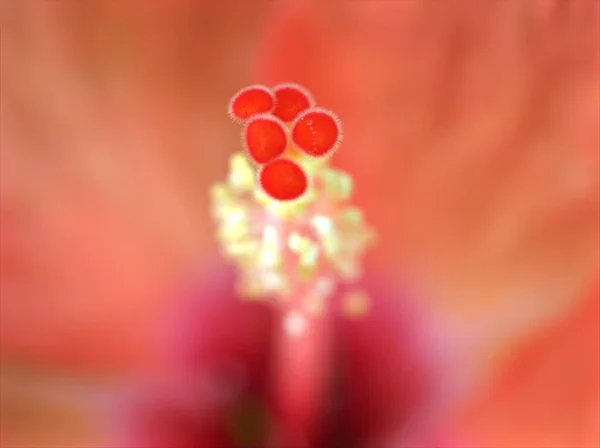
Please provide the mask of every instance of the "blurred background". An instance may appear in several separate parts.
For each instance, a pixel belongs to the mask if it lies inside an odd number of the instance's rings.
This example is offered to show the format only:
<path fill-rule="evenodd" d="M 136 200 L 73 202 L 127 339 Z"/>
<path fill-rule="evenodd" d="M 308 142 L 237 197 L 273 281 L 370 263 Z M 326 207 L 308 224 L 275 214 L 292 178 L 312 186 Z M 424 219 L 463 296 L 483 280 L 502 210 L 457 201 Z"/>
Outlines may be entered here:
<path fill-rule="evenodd" d="M 244 446 L 224 414 L 213 409 L 215 388 L 235 401 L 240 375 L 212 373 L 230 379 L 201 393 L 178 375 L 196 375 L 228 358 L 241 362 L 247 385 L 259 398 L 268 379 L 262 368 L 278 361 L 269 346 L 279 337 L 272 324 L 272 309 L 240 304 L 233 296 L 233 277 L 219 257 L 208 207 L 208 187 L 226 176 L 228 155 L 239 149 L 239 129 L 225 113 L 230 96 L 251 83 L 298 82 L 311 90 L 320 104 L 335 111 L 344 123 L 344 143 L 334 162 L 354 175 L 358 202 L 380 234 L 380 244 L 366 259 L 377 308 L 358 326 L 336 321 L 340 331 L 335 342 L 351 361 L 342 395 L 359 397 L 344 406 L 357 408 L 353 418 L 370 422 L 350 435 L 323 417 L 329 439 L 350 446 L 511 446 L 600 446 L 600 329 L 598 279 L 600 260 L 600 3 L 596 0 L 454 1 L 378 0 L 237 0 L 0 0 L 0 444 L 7 447 L 212 446 Z M 406 439 L 404 430 L 413 408 L 406 389 L 427 397 L 438 393 L 431 385 L 415 385 L 414 378 L 432 377 L 457 393 L 444 393 L 436 424 L 421 422 L 420 441 Z M 244 433 L 262 425 L 262 404 L 243 413 Z M 201 418 L 172 391 L 183 383 L 181 394 L 206 405 Z M 377 390 L 375 370 L 386 377 Z M 417 321 L 419 330 L 397 333 Z M 407 290 L 414 299 L 404 306 Z"/>

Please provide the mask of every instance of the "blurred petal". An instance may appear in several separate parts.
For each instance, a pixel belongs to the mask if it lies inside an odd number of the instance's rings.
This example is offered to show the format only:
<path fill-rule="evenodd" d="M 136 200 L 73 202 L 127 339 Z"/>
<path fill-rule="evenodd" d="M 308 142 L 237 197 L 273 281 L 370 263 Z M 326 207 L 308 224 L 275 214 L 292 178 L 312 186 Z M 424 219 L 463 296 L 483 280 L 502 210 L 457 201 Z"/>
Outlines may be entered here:
<path fill-rule="evenodd" d="M 280 1 L 269 30 L 258 71 L 270 82 L 297 81 L 312 90 L 318 102 L 337 111 L 345 126 L 345 141 L 335 158 L 357 178 L 357 194 L 382 238 L 375 258 L 406 279 L 437 318 L 439 330 L 454 340 L 455 348 L 463 360 L 462 376 L 485 395 L 476 404 L 458 433 L 457 446 L 470 443 L 476 446 L 583 443 L 582 434 L 590 429 L 572 424 L 570 416 L 599 405 L 597 399 L 580 399 L 591 391 L 588 379 L 581 381 L 576 375 L 596 375 L 590 343 L 585 343 L 584 333 L 597 331 L 598 323 L 587 322 L 579 342 L 551 336 L 536 349 L 520 351 L 522 344 L 570 315 L 581 301 L 581 292 L 596 279 L 600 260 L 600 50 L 600 14 L 598 2 L 479 2 L 464 0 L 453 2 L 298 2 Z M 510 419 L 522 411 L 521 421 L 533 421 L 515 429 L 496 422 L 496 417 Z M 514 364 L 530 364 L 500 375 L 514 350 L 519 360 Z M 559 381 L 558 365 L 581 364 L 581 370 L 564 372 Z M 557 412 L 549 416 L 549 399 L 574 401 L 551 406 Z M 548 424 L 557 431 L 543 432 Z"/>
<path fill-rule="evenodd" d="M 90 369 L 148 369 L 156 362 L 154 350 L 155 327 L 165 304 L 164 299 L 196 261 L 214 246 L 208 212 L 208 188 L 218 173 L 223 171 L 230 151 L 238 146 L 238 137 L 224 111 L 229 95 L 248 79 L 248 65 L 239 48 L 246 48 L 251 55 L 263 5 L 232 1 L 217 5 L 213 2 L 66 1 L 52 2 L 27 0 L 2 3 L 1 75 L 0 216 L 0 290 L 0 348 L 4 356 L 32 359 L 48 364 Z"/>
<path fill-rule="evenodd" d="M 507 368 L 498 373 L 498 382 L 494 387 L 483 392 L 461 415 L 456 427 L 452 429 L 452 438 L 459 446 L 470 447 L 502 446 L 507 447 L 562 447 L 566 446 L 595 447 L 600 444 L 600 340 L 600 295 L 597 288 L 587 299 L 555 328 L 536 340 L 511 354 Z"/>
<path fill-rule="evenodd" d="M 258 70 L 269 83 L 293 80 L 309 87 L 319 103 L 338 111 L 345 126 L 345 141 L 335 158 L 357 178 L 357 195 L 381 235 L 381 244 L 375 256 L 401 273 L 437 309 L 451 329 L 469 338 L 481 358 L 564 314 L 597 273 L 600 257 L 600 196 L 599 153 L 600 51 L 598 2 L 479 2 L 464 0 L 453 2 L 298 2 L 280 1 L 269 28 Z"/>

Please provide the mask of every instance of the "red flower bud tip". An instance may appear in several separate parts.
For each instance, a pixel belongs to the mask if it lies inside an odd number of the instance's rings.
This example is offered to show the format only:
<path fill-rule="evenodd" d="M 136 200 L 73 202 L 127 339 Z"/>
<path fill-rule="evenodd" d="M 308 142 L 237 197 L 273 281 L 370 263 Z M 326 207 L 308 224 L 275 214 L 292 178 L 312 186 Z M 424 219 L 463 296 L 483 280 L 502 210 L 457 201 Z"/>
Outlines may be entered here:
<path fill-rule="evenodd" d="M 305 172 L 297 163 L 285 158 L 279 158 L 268 163 L 259 171 L 259 182 L 265 193 L 274 199 L 282 201 L 288 201 L 297 199 L 307 190 L 308 182 L 308 178 Z"/>
<path fill-rule="evenodd" d="M 294 122 L 291 133 L 294 144 L 308 155 L 316 157 L 322 157 L 330 154 L 339 146 L 342 136 L 341 126 L 339 118 L 330 111 L 316 107 L 307 110 L 301 113 Z"/>
<path fill-rule="evenodd" d="M 309 91 L 300 85 L 293 83 L 277 84 L 273 89 L 276 100 L 275 108 L 273 114 L 285 122 L 292 122 L 299 114 L 305 110 L 315 106 L 315 102 L 314 99 Z"/>
<path fill-rule="evenodd" d="M 273 116 L 265 114 L 261 114 L 250 119 L 245 126 L 243 133 L 243 142 L 246 149 L 251 158 L 259 164 L 264 164 L 280 156 L 286 149 L 288 142 L 287 130 L 283 122 Z"/>
<path fill-rule="evenodd" d="M 232 98 L 229 105 L 229 114 L 234 120 L 241 121 L 246 120 L 255 115 L 272 111 L 275 105 L 275 98 L 271 90 L 262 85 L 252 85 L 237 92 Z"/>

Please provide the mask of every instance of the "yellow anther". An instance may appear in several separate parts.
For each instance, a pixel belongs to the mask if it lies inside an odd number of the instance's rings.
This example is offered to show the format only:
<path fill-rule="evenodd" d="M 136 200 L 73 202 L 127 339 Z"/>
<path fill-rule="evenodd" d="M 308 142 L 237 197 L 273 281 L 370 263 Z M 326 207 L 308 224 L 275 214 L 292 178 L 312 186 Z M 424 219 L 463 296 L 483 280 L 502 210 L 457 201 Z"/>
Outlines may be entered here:
<path fill-rule="evenodd" d="M 260 282 L 265 292 L 274 293 L 282 293 L 286 286 L 286 282 L 283 274 L 280 270 L 276 270 L 272 269 L 265 272 L 260 275 Z"/>
<path fill-rule="evenodd" d="M 210 193 L 212 201 L 217 202 L 221 202 L 228 199 L 231 199 L 231 194 L 227 186 L 223 183 L 215 183 L 211 188 Z"/>
<path fill-rule="evenodd" d="M 323 186 L 325 194 L 335 200 L 340 201 L 346 201 L 352 196 L 353 190 L 353 182 L 351 176 L 344 172 L 332 169 L 324 169 L 321 175 L 323 182 Z"/>
<path fill-rule="evenodd" d="M 301 280 L 306 281 L 311 280 L 315 275 L 319 266 L 319 257 L 320 251 L 318 246 L 311 243 L 307 248 L 303 249 L 300 253 L 298 264 L 298 274 Z"/>
<path fill-rule="evenodd" d="M 323 215 L 316 215 L 311 218 L 311 223 L 314 228 L 319 236 L 322 237 L 330 234 L 334 231 L 332 219 L 327 216 Z"/>
<path fill-rule="evenodd" d="M 292 232 L 288 238 L 288 247 L 294 252 L 298 254 L 310 247 L 312 243 L 310 239 L 301 235 L 297 232 Z"/>
<path fill-rule="evenodd" d="M 227 255 L 235 258 L 242 257 L 247 257 L 256 254 L 260 246 L 257 241 L 249 240 L 244 240 L 239 242 L 234 242 L 230 241 L 223 246 L 223 248 Z"/>
<path fill-rule="evenodd" d="M 298 274 L 302 281 L 310 280 L 314 274 L 318 266 L 319 248 L 311 239 L 301 235 L 297 232 L 292 232 L 288 238 L 288 246 L 292 252 L 298 254 Z"/>
<path fill-rule="evenodd" d="M 235 207 L 231 207 L 224 216 L 219 231 L 220 238 L 226 241 L 236 241 L 248 235 L 249 231 L 248 215 L 245 209 L 239 206 Z"/>
<path fill-rule="evenodd" d="M 271 202 L 272 202 L 272 199 L 265 193 L 261 187 L 257 185 L 253 190 L 253 198 L 259 205 L 266 206 Z"/>
<path fill-rule="evenodd" d="M 342 242 L 338 233 L 332 231 L 332 232 L 325 234 L 321 237 L 321 241 L 324 251 L 326 255 L 329 259 L 334 259 L 338 257 L 342 249 Z"/>
<path fill-rule="evenodd" d="M 316 266 L 318 259 L 320 251 L 318 246 L 312 243 L 300 252 L 299 262 L 300 266 L 311 267 Z"/>
<path fill-rule="evenodd" d="M 247 157 L 241 153 L 236 153 L 230 157 L 230 166 L 228 176 L 228 183 L 231 188 L 239 192 L 249 191 L 254 187 L 255 179 L 255 173 Z"/>
<path fill-rule="evenodd" d="M 230 243 L 237 242 L 247 237 L 249 233 L 249 227 L 243 223 L 237 223 L 236 225 L 226 226 L 222 226 L 218 231 L 218 236 L 219 240 L 225 243 Z"/>
<path fill-rule="evenodd" d="M 281 261 L 281 256 L 279 244 L 279 236 L 277 228 L 271 225 L 264 227 L 262 238 L 262 242 L 259 257 L 259 264 L 266 268 L 270 268 L 278 266 Z"/>
<path fill-rule="evenodd" d="M 341 233 L 340 237 L 343 241 L 343 245 L 342 252 L 345 257 L 357 257 L 364 253 L 367 248 L 369 247 L 371 240 L 369 239 L 371 235 L 367 230 L 358 230 L 354 232 L 349 232 Z"/>
<path fill-rule="evenodd" d="M 247 221 L 247 213 L 245 209 L 238 205 L 236 206 L 231 206 L 228 211 L 222 222 L 226 225 L 233 225 L 238 223 Z"/>
<path fill-rule="evenodd" d="M 364 216 L 362 212 L 359 208 L 352 206 L 353 207 L 348 207 L 341 211 L 337 219 L 337 223 L 341 228 L 351 230 L 351 229 L 362 228 L 364 225 Z"/>
<path fill-rule="evenodd" d="M 290 221 L 305 214 L 307 207 L 316 199 L 316 195 L 312 188 L 310 188 L 299 198 L 292 201 L 278 201 L 269 197 L 263 192 L 255 194 L 268 211 L 282 221 Z"/>

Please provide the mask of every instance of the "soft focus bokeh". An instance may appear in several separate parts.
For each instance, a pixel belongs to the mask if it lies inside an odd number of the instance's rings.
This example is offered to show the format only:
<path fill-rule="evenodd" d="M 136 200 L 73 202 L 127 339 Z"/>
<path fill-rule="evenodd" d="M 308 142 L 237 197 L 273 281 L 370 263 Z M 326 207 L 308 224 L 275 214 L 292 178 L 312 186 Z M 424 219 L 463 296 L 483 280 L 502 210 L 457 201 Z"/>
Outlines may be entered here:
<path fill-rule="evenodd" d="M 119 0 L 0 0 L 0 445 L 8 447 L 83 447 L 275 446 L 297 429 L 296 443 L 300 446 L 594 447 L 600 445 L 600 4 L 597 0 L 330 0 Z M 364 286 L 373 296 L 372 313 L 358 322 L 332 315 L 320 323 L 328 337 L 314 337 L 307 343 L 316 354 L 300 373 L 325 372 L 314 385 L 321 393 L 310 424 L 300 417 L 296 429 L 271 396 L 275 370 L 288 362 L 279 349 L 282 337 L 276 309 L 238 301 L 233 292 L 234 273 L 220 258 L 208 209 L 208 187 L 226 175 L 228 156 L 240 148 L 239 128 L 225 114 L 230 95 L 252 83 L 297 82 L 311 90 L 320 104 L 335 111 L 344 123 L 344 142 L 334 162 L 355 176 L 357 200 L 380 235 L 378 247 L 368 256 Z"/>

